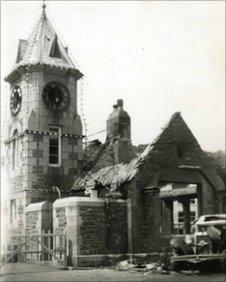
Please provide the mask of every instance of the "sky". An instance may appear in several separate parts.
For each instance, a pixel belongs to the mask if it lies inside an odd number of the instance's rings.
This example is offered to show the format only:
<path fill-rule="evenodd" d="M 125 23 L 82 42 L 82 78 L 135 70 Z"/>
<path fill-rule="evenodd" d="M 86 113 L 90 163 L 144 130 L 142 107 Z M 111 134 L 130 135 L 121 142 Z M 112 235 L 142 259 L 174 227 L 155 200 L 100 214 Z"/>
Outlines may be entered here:
<path fill-rule="evenodd" d="M 84 108 L 88 125 L 88 135 L 95 133 L 106 128 L 106 121 L 117 99 L 123 99 L 125 109 L 131 117 L 132 141 L 134 145 L 149 143 L 158 135 L 173 113 L 179 111 L 204 150 L 210 151 L 225 150 L 225 5 L 224 1 L 47 1 L 47 16 L 64 44 L 69 47 L 69 52 L 85 77 L 83 90 L 84 102 Z M 27 39 L 41 14 L 42 1 L 1 1 L 1 70 L 2 80 L 10 71 L 16 59 L 18 39 Z M 2 119 L 4 124 L 6 119 L 7 99 L 9 95 L 7 83 L 2 82 Z M 99 139 L 103 142 L 107 136 L 105 132 L 97 135 L 93 135 L 90 139 Z M 79 89 L 78 104 L 80 106 L 81 89 Z"/>

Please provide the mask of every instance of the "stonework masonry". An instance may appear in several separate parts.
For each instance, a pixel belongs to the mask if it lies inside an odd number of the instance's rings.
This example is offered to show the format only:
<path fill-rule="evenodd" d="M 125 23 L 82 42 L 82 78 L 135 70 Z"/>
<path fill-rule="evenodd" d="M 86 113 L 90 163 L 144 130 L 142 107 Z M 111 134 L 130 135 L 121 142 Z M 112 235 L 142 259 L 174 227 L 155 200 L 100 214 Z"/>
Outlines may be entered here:
<path fill-rule="evenodd" d="M 82 136 L 82 126 L 80 118 L 77 112 L 77 84 L 76 79 L 65 72 L 57 72 L 46 71 L 42 68 L 37 71 L 29 70 L 27 74 L 22 74 L 17 80 L 11 83 L 11 90 L 16 84 L 22 89 L 22 102 L 20 112 L 15 116 L 11 114 L 9 120 L 9 131 L 6 139 L 12 137 L 16 129 L 20 134 L 26 130 L 38 131 L 35 133 L 27 134 L 17 138 L 14 145 L 14 140 L 6 144 L 7 156 L 7 160 L 8 182 L 10 185 L 8 193 L 8 203 L 5 204 L 10 210 L 10 200 L 16 200 L 16 207 L 22 204 L 24 209 L 29 203 L 42 201 L 47 199 L 48 189 L 54 185 L 58 187 L 62 190 L 62 195 L 68 195 L 69 190 L 77 176 L 81 174 L 82 148 L 82 139 L 69 137 L 71 133 L 77 136 Z M 42 98 L 42 91 L 45 84 L 51 81 L 60 81 L 66 85 L 70 93 L 70 101 L 69 108 L 65 111 L 58 113 L 51 112 L 44 104 Z M 61 137 L 61 164 L 58 168 L 49 166 L 49 138 L 48 134 L 38 134 L 38 132 L 49 132 L 49 127 L 54 125 L 62 129 L 60 133 L 69 135 Z M 24 222 L 20 226 L 18 232 L 23 233 L 25 224 L 23 215 L 20 220 Z M 52 193 L 52 200 L 56 199 L 57 195 Z M 29 193 L 24 192 L 29 190 Z M 24 195 L 27 198 L 23 199 Z M 16 146 L 14 150 L 13 146 Z"/>
<path fill-rule="evenodd" d="M 187 126 L 179 113 L 174 115 L 166 128 L 153 144 L 148 157 L 143 162 L 133 180 L 126 184 L 129 198 L 131 199 L 132 235 L 132 243 L 134 252 L 139 253 L 143 252 L 148 253 L 156 251 L 164 251 L 168 243 L 171 235 L 171 219 L 168 214 L 163 213 L 162 208 L 163 201 L 159 197 L 154 190 L 145 191 L 145 187 L 160 187 L 165 183 L 191 183 L 197 185 L 198 209 L 199 207 L 198 215 L 223 212 L 216 203 L 218 193 L 224 190 L 224 185 L 218 174 L 212 162 L 206 154 L 202 150 L 197 141 Z M 180 165 L 186 165 L 192 169 L 181 169 Z M 183 149 L 183 154 L 178 156 L 178 148 Z"/>
<path fill-rule="evenodd" d="M 109 259 L 111 256 L 119 256 L 124 255 L 127 251 L 127 208 L 125 200 L 106 200 L 98 198 L 71 197 L 58 200 L 53 204 L 53 224 L 54 232 L 60 231 L 65 233 L 66 231 L 68 243 L 68 263 L 75 267 L 80 266 L 95 266 L 109 263 Z"/>
<path fill-rule="evenodd" d="M 41 202 L 37 203 L 31 204 L 26 207 L 26 235 L 42 234 L 42 232 L 48 233 L 47 232 L 52 232 L 52 204 L 49 202 Z"/>
<path fill-rule="evenodd" d="M 127 255 L 158 252 L 165 252 L 172 234 L 172 215 L 169 207 L 172 203 L 172 199 L 162 200 L 160 193 L 161 188 L 169 184 L 186 187 L 190 184 L 196 185 L 195 195 L 198 203 L 198 215 L 222 212 L 223 203 L 220 208 L 217 201 L 225 195 L 225 188 L 211 160 L 203 151 L 197 141 L 179 113 L 175 113 L 160 135 L 154 140 L 140 156 L 134 159 L 131 137 L 131 119 L 123 107 L 123 102 L 120 98 L 108 118 L 106 127 L 107 131 L 106 141 L 102 145 L 97 139 L 95 149 L 90 150 L 91 156 L 87 154 L 87 163 L 83 164 L 82 125 L 77 106 L 77 82 L 83 75 L 74 65 L 68 54 L 67 49 L 57 39 L 56 33 L 48 21 L 44 7 L 41 17 L 28 40 L 19 41 L 19 50 L 16 64 L 5 80 L 9 83 L 12 96 L 11 107 L 19 106 L 18 112 L 11 112 L 8 121 L 9 125 L 5 143 L 8 177 L 8 197 L 3 210 L 6 217 L 6 233 L 13 235 L 23 234 L 32 235 L 44 232 L 64 233 L 67 239 L 67 264 L 74 267 L 85 266 L 102 266 Z M 72 185 L 77 181 L 84 184 L 75 184 L 79 197 L 70 197 Z M 88 180 L 95 171 L 99 181 L 94 178 L 93 187 L 87 187 Z M 21 91 L 20 106 L 14 92 L 18 87 Z M 57 130 L 56 137 L 51 139 L 50 128 Z M 44 90 L 50 86 L 52 90 L 46 94 Z M 53 191 L 53 186 L 57 186 L 59 194 Z M 51 157 L 56 161 L 51 163 Z M 63 95 L 62 89 L 67 90 Z"/>

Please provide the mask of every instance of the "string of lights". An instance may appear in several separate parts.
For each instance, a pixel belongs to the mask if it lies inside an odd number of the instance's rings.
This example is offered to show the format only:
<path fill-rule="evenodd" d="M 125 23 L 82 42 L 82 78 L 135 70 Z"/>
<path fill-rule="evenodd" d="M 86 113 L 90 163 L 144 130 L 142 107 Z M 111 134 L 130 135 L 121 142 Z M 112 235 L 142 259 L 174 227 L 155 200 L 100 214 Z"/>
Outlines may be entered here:
<path fill-rule="evenodd" d="M 57 27 L 57 24 L 56 23 L 49 13 L 48 14 L 49 22 L 48 20 L 49 25 L 53 28 L 54 25 L 54 30 L 55 30 L 59 41 L 64 47 L 66 51 L 69 56 L 69 57 L 74 65 L 76 69 L 81 69 L 77 61 L 74 57 L 70 51 L 70 49 L 68 49 L 67 45 L 64 39 L 62 38 L 61 33 Z"/>
<path fill-rule="evenodd" d="M 42 85 L 36 85 L 37 82 L 33 83 L 35 78 L 36 79 L 32 73 L 34 72 L 34 68 L 36 65 L 33 58 L 35 53 L 35 49 L 34 46 L 37 42 L 42 40 L 41 35 L 46 33 L 41 31 L 45 27 L 44 22 L 42 25 L 38 25 L 34 33 L 30 35 L 37 40 L 32 40 L 33 47 L 31 45 L 30 52 L 25 55 L 30 63 L 26 65 L 21 65 L 20 71 L 25 69 L 24 76 L 26 84 L 22 86 L 25 94 L 23 104 L 23 112 L 25 113 L 21 121 L 21 128 L 18 128 L 19 132 L 18 134 L 9 138 L 3 141 L 5 144 L 9 143 L 17 139 L 21 138 L 21 140 L 17 143 L 21 145 L 23 154 L 28 148 L 28 145 L 25 138 L 22 137 L 26 135 L 40 135 L 49 136 L 54 135 L 71 138 L 80 139 L 84 138 L 85 142 L 85 149 L 88 141 L 88 135 L 87 122 L 84 109 L 84 80 L 82 79 L 79 81 L 81 86 L 80 92 L 81 114 L 83 125 L 85 135 L 80 135 L 64 133 L 60 134 L 56 132 L 42 131 L 31 129 L 25 129 L 30 127 L 28 123 L 30 116 L 32 110 L 30 105 L 33 105 L 35 95 L 33 95 L 33 91 L 39 93 Z M 49 193 L 49 189 L 43 187 L 44 185 L 40 188 L 35 186 L 29 189 L 24 189 L 36 193 Z M 77 69 L 79 69 L 78 64 L 70 54 L 70 56 Z M 98 132 L 90 135 L 91 136 L 102 133 L 107 130 L 102 130 Z M 23 183 L 23 187 L 29 188 L 28 187 L 24 177 Z M 72 191 L 70 190 L 62 190 L 65 192 Z M 59 66 L 57 67 L 63 70 L 63 67 Z M 63 41 L 60 37 L 60 41 L 63 42 Z M 66 53 L 67 52 L 67 48 L 65 48 Z"/>
<path fill-rule="evenodd" d="M 87 138 L 88 132 L 87 125 L 88 127 L 86 116 L 84 110 L 84 102 L 83 104 L 84 98 L 84 78 L 81 78 L 80 85 L 81 86 L 80 89 L 80 110 L 83 123 L 84 127 L 85 138 L 84 139 L 84 146 L 86 151 L 88 140 L 88 136 Z"/>
<path fill-rule="evenodd" d="M 5 140 L 4 143 L 6 144 L 16 139 L 23 137 L 25 135 L 31 134 L 36 135 L 47 135 L 45 136 L 58 135 L 64 137 L 74 138 L 78 139 L 82 139 L 86 137 L 83 135 L 79 135 L 64 133 L 60 134 L 60 135 L 56 132 L 43 131 L 39 131 L 26 129 L 26 130 L 22 132 L 15 136 L 12 136 L 12 137 Z"/>
<path fill-rule="evenodd" d="M 88 126 L 86 116 L 84 109 L 84 87 L 84 77 L 82 77 L 79 82 L 80 84 L 80 111 L 83 125 L 84 131 L 84 147 L 86 151 L 88 140 Z M 54 25 L 54 29 L 55 29 L 58 35 L 58 39 L 59 39 L 63 46 L 67 46 L 66 45 L 63 39 L 60 35 L 60 33 L 56 26 L 55 22 L 54 21 L 50 15 L 48 15 L 49 18 Z M 73 64 L 74 64 L 77 69 L 80 69 L 80 67 L 78 63 L 75 59 L 72 53 L 67 49 L 67 53 L 69 54 Z"/>
<path fill-rule="evenodd" d="M 37 193 L 43 193 L 48 194 L 50 191 L 51 187 L 47 188 L 43 189 L 45 188 L 38 188 L 34 189 L 30 188 L 31 189 L 24 189 L 27 191 L 31 191 Z M 68 193 L 72 191 L 68 189 L 67 190 L 63 189 L 63 190 L 60 191 L 63 192 L 68 192 Z"/>
<path fill-rule="evenodd" d="M 91 137 L 102 133 L 107 131 L 105 130 L 107 129 L 102 129 L 104 130 L 101 130 L 97 132 L 91 134 L 86 137 Z"/>

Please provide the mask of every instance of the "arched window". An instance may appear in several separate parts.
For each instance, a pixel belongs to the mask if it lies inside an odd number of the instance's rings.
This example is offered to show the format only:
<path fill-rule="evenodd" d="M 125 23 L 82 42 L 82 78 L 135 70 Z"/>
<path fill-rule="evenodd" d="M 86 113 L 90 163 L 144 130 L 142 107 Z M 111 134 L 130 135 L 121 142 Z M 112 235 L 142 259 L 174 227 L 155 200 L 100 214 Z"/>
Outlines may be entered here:
<path fill-rule="evenodd" d="M 18 148 L 18 142 L 17 138 L 18 134 L 18 130 L 16 129 L 15 128 L 13 135 L 14 139 L 13 140 L 12 148 L 13 146 L 12 155 L 12 167 L 14 171 L 15 168 L 18 164 L 18 160 L 19 158 L 18 153 L 19 155 Z"/>

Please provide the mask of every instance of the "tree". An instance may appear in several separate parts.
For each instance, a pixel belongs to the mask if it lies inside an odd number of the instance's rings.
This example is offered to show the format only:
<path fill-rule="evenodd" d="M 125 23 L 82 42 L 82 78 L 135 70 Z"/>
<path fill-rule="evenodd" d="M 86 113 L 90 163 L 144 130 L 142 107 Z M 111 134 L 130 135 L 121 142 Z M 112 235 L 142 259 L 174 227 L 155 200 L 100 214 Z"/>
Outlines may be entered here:
<path fill-rule="evenodd" d="M 209 157 L 211 157 L 211 158 L 216 166 L 217 171 L 220 176 L 226 185 L 226 156 L 224 151 L 220 150 L 219 151 L 213 152 L 206 152 Z"/>

